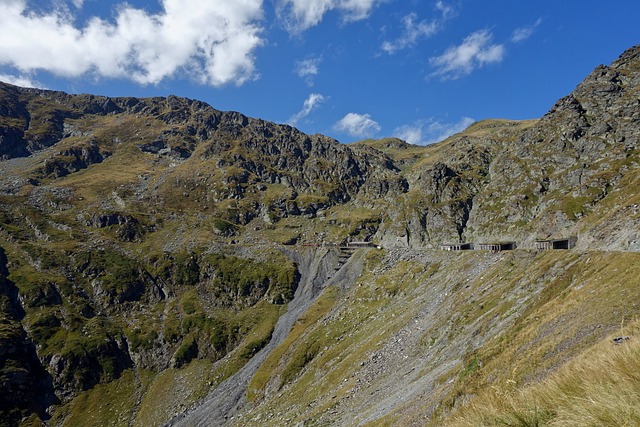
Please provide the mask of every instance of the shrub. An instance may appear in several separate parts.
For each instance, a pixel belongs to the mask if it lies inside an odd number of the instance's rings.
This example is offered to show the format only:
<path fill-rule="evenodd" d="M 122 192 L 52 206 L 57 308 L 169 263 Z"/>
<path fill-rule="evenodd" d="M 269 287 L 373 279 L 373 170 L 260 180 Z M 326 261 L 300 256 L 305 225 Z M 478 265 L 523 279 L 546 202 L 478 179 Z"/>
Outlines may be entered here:
<path fill-rule="evenodd" d="M 185 337 L 182 343 L 175 352 L 173 357 L 174 361 L 174 367 L 178 368 L 188 363 L 192 360 L 197 357 L 198 353 L 198 347 L 196 339 L 194 334 L 190 334 Z"/>

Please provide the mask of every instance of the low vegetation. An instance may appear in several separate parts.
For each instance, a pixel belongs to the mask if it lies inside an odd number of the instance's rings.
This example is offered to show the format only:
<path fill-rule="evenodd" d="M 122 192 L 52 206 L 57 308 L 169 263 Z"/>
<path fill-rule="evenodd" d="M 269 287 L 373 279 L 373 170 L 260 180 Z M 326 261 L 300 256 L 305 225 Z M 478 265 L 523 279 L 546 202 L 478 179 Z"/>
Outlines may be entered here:
<path fill-rule="evenodd" d="M 585 426 L 629 426 L 640 425 L 640 343 L 639 339 L 640 325 L 634 320 L 630 325 L 624 326 L 617 333 L 586 351 L 540 383 L 520 388 L 515 387 L 495 388 L 482 393 L 469 404 L 452 415 L 445 425 L 453 427 L 502 426 L 524 427 L 535 426 L 546 427 Z"/>

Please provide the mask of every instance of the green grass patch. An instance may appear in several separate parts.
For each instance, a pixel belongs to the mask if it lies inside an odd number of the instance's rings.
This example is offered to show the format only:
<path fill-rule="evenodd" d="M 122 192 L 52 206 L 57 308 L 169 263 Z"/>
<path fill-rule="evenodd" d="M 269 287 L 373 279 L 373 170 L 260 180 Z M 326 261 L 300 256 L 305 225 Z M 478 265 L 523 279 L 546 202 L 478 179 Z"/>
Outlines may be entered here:
<path fill-rule="evenodd" d="M 50 422 L 51 424 L 65 426 L 129 426 L 133 413 L 136 400 L 136 390 L 139 386 L 132 371 L 127 369 L 120 378 L 107 384 L 100 384 L 88 391 L 79 395 L 68 404 L 56 410 Z"/>
<path fill-rule="evenodd" d="M 275 372 L 278 365 L 282 357 L 289 349 L 305 332 L 309 328 L 315 325 L 334 305 L 339 293 L 338 289 L 331 287 L 325 290 L 299 320 L 295 323 L 287 337 L 283 342 L 270 353 L 258 369 L 250 381 L 248 389 L 248 400 L 253 401 L 263 396 L 265 386 Z"/>
<path fill-rule="evenodd" d="M 170 368 L 153 377 L 145 392 L 132 425 L 142 427 L 163 425 L 173 417 L 174 413 L 183 411 L 197 401 L 206 396 L 212 384 L 217 382 L 213 375 L 211 360 L 195 360 L 179 369 Z"/>

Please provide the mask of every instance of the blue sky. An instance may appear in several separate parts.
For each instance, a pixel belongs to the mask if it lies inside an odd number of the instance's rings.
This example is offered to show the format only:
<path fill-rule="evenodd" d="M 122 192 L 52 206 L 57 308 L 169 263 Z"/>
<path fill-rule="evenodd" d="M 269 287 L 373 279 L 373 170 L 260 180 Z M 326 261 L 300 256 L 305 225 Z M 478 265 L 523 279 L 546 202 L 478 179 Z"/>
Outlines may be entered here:
<path fill-rule="evenodd" d="M 420 145 L 437 141 L 477 120 L 488 118 L 528 119 L 542 116 L 557 99 L 567 94 L 599 64 L 608 64 L 626 49 L 640 42 L 640 1 L 506 0 L 138 0 L 108 2 L 103 0 L 0 0 L 0 81 L 77 93 L 139 97 L 175 95 L 202 100 L 221 110 L 233 110 L 275 122 L 292 124 L 307 133 L 323 133 L 346 143 L 365 138 L 395 136 Z"/>

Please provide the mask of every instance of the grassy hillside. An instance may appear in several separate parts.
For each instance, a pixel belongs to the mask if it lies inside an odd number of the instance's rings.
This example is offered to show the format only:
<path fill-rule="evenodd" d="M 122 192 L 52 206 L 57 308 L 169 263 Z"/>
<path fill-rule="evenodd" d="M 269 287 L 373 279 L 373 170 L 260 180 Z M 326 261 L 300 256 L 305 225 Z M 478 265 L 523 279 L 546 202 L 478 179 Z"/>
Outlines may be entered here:
<path fill-rule="evenodd" d="M 622 322 L 618 331 L 571 361 L 540 383 L 521 388 L 515 387 L 495 388 L 482 393 L 468 405 L 455 412 L 445 424 L 452 427 L 475 426 L 602 426 L 629 426 L 640 425 L 640 363 L 639 323 L 634 320 L 627 324 Z"/>
<path fill-rule="evenodd" d="M 528 384 L 536 383 L 640 314 L 639 296 L 640 259 L 637 254 L 556 251 L 539 253 L 520 251 L 499 254 L 477 253 L 448 253 L 399 251 L 370 252 L 366 271 L 353 288 L 341 294 L 330 287 L 254 377 L 249 394 L 255 406 L 237 418 L 236 425 L 280 425 L 283 419 L 292 424 L 303 422 L 308 425 L 389 425 L 440 424 L 455 410 L 476 401 L 475 396 L 499 390 L 518 390 Z M 585 352 L 581 363 L 583 370 L 594 352 Z M 631 334 L 635 329 L 627 328 L 624 333 Z"/>

